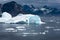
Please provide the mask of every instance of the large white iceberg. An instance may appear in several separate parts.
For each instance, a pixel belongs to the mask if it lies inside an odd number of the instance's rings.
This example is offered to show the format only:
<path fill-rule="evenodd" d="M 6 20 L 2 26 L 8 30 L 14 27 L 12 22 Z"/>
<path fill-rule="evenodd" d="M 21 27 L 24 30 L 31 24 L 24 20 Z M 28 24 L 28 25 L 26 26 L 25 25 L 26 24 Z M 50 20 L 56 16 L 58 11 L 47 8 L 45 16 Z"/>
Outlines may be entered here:
<path fill-rule="evenodd" d="M 9 13 L 5 12 L 1 15 L 3 16 L 0 18 L 0 22 L 11 23 L 15 23 L 22 22 L 22 21 L 29 24 L 30 23 L 43 24 L 44 22 L 43 23 L 38 15 L 26 14 L 20 14 L 15 17 L 12 17 Z"/>

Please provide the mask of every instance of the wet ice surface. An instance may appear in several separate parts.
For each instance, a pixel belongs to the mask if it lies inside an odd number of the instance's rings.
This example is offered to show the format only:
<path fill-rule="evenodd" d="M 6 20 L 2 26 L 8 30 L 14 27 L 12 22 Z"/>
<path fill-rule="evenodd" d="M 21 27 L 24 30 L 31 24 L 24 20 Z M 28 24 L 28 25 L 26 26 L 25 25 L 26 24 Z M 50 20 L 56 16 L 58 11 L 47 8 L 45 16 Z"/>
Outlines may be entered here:
<path fill-rule="evenodd" d="M 0 40 L 60 40 L 60 21 L 59 17 L 53 17 L 55 16 L 51 17 L 41 17 L 42 21 L 45 21 L 47 23 L 45 24 L 38 25 L 36 24 L 29 24 L 31 25 L 25 24 L 0 24 Z"/>

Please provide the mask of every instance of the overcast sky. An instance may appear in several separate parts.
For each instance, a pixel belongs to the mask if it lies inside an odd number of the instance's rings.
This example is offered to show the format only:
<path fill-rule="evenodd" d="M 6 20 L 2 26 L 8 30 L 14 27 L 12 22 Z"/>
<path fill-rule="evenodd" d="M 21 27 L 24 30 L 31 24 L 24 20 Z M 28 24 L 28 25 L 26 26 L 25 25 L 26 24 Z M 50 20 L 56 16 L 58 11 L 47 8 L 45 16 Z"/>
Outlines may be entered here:
<path fill-rule="evenodd" d="M 28 1 L 33 2 L 42 1 L 46 1 L 54 3 L 60 3 L 60 0 L 14 0 L 14 1 L 19 2 L 30 2 Z M 10 1 L 11 1 L 13 0 L 0 0 L 0 3 L 4 3 Z"/>

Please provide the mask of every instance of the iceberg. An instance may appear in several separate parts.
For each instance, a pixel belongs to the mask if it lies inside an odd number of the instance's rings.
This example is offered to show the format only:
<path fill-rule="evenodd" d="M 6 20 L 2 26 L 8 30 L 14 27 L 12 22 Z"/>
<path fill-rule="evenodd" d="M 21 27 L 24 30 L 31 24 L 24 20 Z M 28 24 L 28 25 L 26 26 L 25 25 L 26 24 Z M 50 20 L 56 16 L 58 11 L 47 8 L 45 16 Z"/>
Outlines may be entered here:
<path fill-rule="evenodd" d="M 12 17 L 9 13 L 5 12 L 1 15 L 3 16 L 0 18 L 0 22 L 9 23 L 13 23 L 24 22 L 28 24 L 32 23 L 39 24 L 43 24 L 45 22 L 42 22 L 40 17 L 38 15 L 28 14 L 20 14 L 15 17 Z"/>

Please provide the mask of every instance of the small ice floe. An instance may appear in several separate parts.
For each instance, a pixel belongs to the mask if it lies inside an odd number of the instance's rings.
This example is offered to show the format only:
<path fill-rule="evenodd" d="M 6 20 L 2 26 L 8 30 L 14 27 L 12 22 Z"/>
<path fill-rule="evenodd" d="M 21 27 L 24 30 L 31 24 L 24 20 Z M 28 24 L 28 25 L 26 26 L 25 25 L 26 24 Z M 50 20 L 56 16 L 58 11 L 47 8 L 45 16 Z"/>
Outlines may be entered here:
<path fill-rule="evenodd" d="M 23 35 L 21 36 L 26 37 L 28 35 Z"/>
<path fill-rule="evenodd" d="M 28 35 L 38 35 L 40 33 L 23 33 L 21 34 Z"/>
<path fill-rule="evenodd" d="M 23 33 L 22 37 L 23 35 L 23 37 L 30 36 L 34 36 L 40 34 L 38 33 Z"/>
<path fill-rule="evenodd" d="M 23 37 L 30 36 L 34 36 L 40 34 L 38 33 L 22 33 L 23 35 L 22 34 Z"/>
<path fill-rule="evenodd" d="M 5 31 L 8 32 L 16 32 L 18 31 L 13 28 L 6 28 Z"/>
<path fill-rule="evenodd" d="M 44 35 L 50 31 L 46 30 L 44 32 L 40 32 L 39 34 L 43 34 Z"/>
<path fill-rule="evenodd" d="M 27 34 L 31 34 L 29 33 L 21 33 L 27 35 Z"/>
<path fill-rule="evenodd" d="M 4 30 L 16 30 L 13 28 L 7 28 Z"/>
<path fill-rule="evenodd" d="M 22 26 L 18 26 L 15 28 L 20 29 L 24 29 L 26 27 Z"/>
<path fill-rule="evenodd" d="M 60 31 L 60 29 L 52 29 L 55 31 Z"/>
<path fill-rule="evenodd" d="M 49 29 L 53 28 L 55 27 L 50 27 L 48 26 L 44 28 Z"/>
<path fill-rule="evenodd" d="M 47 33 L 45 32 L 41 32 L 43 33 L 39 33 L 45 35 Z"/>

